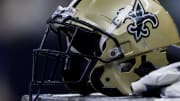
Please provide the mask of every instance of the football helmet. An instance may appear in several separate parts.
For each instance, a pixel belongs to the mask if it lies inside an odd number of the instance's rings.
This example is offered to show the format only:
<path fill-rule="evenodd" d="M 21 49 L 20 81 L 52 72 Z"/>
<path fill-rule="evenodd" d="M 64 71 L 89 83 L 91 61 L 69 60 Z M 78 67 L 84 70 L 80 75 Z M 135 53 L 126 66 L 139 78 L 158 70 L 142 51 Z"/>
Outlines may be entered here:
<path fill-rule="evenodd" d="M 47 21 L 48 25 L 47 30 L 41 43 L 40 48 L 34 50 L 33 77 L 32 84 L 55 84 L 57 83 L 64 84 L 71 89 L 85 95 L 94 92 L 100 92 L 106 95 L 112 96 L 129 95 L 131 92 L 130 84 L 153 70 L 154 70 L 169 63 L 166 58 L 166 51 L 168 46 L 172 44 L 179 44 L 180 42 L 178 32 L 176 26 L 168 12 L 163 8 L 157 0 L 74 0 L 66 7 L 59 6 L 50 19 Z M 52 45 L 57 48 L 48 47 L 48 38 L 51 33 L 49 32 L 53 32 L 55 37 L 53 41 L 57 43 Z"/>

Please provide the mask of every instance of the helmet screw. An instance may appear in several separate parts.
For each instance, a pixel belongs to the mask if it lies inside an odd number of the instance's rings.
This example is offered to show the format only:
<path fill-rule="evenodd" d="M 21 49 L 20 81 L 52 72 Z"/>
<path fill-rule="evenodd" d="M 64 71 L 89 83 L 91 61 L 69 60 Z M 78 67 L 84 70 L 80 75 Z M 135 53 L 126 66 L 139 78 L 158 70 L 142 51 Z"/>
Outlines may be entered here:
<path fill-rule="evenodd" d="M 116 52 L 115 51 L 111 51 L 111 56 L 115 56 L 116 54 Z"/>
<path fill-rule="evenodd" d="M 110 78 L 108 77 L 104 79 L 106 80 L 104 81 L 109 82 L 110 80 Z"/>

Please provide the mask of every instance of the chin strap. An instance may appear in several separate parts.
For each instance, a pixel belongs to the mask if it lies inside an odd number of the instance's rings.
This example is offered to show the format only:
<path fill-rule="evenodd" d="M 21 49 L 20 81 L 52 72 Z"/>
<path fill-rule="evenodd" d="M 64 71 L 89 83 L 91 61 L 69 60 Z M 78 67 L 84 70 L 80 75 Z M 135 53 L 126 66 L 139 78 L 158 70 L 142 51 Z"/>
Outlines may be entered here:
<path fill-rule="evenodd" d="M 118 10 L 120 11 L 118 11 L 116 16 L 114 18 L 111 25 L 106 29 L 106 32 L 110 34 L 112 34 L 113 31 L 121 26 L 129 15 L 129 13 L 132 9 L 132 7 L 131 6 L 127 6 L 124 8 Z M 100 47 L 101 52 L 103 52 L 103 46 L 108 37 L 104 35 L 103 34 L 100 40 L 100 45 L 99 43 Z"/>

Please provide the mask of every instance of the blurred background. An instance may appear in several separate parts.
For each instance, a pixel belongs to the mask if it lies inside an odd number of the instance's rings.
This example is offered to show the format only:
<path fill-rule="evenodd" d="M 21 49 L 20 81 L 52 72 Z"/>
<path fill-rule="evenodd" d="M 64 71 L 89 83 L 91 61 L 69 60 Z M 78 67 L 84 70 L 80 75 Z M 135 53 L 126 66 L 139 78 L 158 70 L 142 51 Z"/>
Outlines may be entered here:
<path fill-rule="evenodd" d="M 46 27 L 46 21 L 54 11 L 58 5 L 67 5 L 70 0 L 1 0 L 0 3 L 0 101 L 20 101 L 21 96 L 28 93 L 29 85 L 31 78 L 32 51 L 33 49 L 38 47 L 42 38 L 42 36 Z M 167 9 L 173 18 L 178 28 L 179 30 L 180 28 L 180 14 L 178 10 L 180 9 L 180 0 L 159 0 L 164 7 L 166 9 Z"/>

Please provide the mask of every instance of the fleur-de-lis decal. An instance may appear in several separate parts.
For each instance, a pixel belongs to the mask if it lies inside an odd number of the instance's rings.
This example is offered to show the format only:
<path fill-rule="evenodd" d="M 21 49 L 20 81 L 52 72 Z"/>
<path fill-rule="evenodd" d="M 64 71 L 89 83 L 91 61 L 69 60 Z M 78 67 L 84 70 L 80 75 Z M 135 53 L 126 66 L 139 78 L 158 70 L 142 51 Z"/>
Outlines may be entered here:
<path fill-rule="evenodd" d="M 146 12 L 144 9 L 142 4 L 140 0 L 136 0 L 133 8 L 132 11 L 129 12 L 129 15 L 127 19 L 130 19 L 134 22 L 132 23 L 129 25 L 128 25 L 127 29 L 130 34 L 133 35 L 134 35 L 134 37 L 136 41 L 136 42 L 140 41 L 143 36 L 144 38 L 149 36 L 150 34 L 150 30 L 148 26 L 145 24 L 148 22 L 150 22 L 152 26 L 153 29 L 157 28 L 159 24 L 159 23 L 158 19 L 156 15 L 149 12 Z"/>

